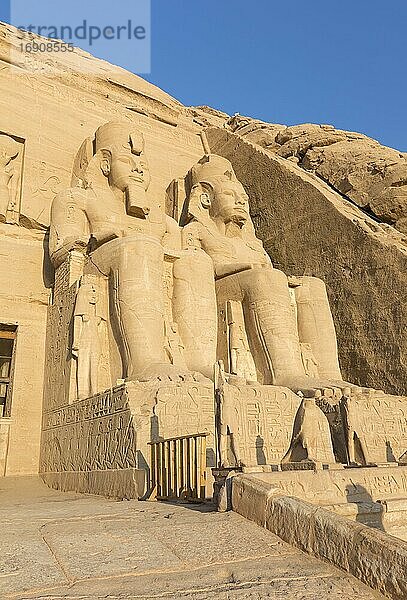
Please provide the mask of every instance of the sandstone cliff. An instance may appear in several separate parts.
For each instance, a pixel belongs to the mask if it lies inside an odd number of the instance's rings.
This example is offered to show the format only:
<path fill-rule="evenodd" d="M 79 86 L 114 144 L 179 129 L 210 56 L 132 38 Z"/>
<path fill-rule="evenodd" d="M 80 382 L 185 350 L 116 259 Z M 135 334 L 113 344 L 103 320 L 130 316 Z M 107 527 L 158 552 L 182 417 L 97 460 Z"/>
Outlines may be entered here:
<path fill-rule="evenodd" d="M 336 129 L 331 125 L 304 124 L 286 127 L 282 125 L 265 123 L 260 121 L 236 115 L 225 122 L 225 126 L 232 131 L 276 154 L 297 163 L 304 169 L 315 174 L 368 213 L 379 220 L 394 226 L 402 232 L 407 234 L 407 154 L 384 146 L 375 140 L 362 134 Z"/>

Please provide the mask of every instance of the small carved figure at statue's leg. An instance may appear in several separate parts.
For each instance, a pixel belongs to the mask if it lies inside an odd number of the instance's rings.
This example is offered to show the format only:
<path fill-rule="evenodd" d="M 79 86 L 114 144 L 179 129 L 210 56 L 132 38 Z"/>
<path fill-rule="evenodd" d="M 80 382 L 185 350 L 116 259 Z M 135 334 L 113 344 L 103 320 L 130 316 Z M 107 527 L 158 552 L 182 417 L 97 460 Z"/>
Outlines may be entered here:
<path fill-rule="evenodd" d="M 241 459 L 240 450 L 239 445 L 234 433 L 230 433 L 230 440 L 231 450 L 234 457 L 236 467 L 240 467 L 244 465 Z"/>
<path fill-rule="evenodd" d="M 356 435 L 354 431 L 353 430 L 349 430 L 347 435 L 349 464 L 353 465 L 357 464 L 356 460 L 355 445 L 355 441 Z"/>
<path fill-rule="evenodd" d="M 228 447 L 227 443 L 228 439 L 228 433 L 229 429 L 226 425 L 222 425 L 220 429 L 220 464 L 221 468 L 229 467 L 228 454 Z"/>

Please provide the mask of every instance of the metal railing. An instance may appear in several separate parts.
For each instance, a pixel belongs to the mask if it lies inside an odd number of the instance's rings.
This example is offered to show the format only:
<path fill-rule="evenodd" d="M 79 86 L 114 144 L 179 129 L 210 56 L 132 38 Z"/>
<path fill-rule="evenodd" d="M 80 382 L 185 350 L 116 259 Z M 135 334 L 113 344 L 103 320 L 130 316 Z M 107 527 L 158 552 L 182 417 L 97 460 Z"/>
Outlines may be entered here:
<path fill-rule="evenodd" d="M 191 501 L 204 500 L 206 496 L 206 439 L 209 433 L 200 433 L 191 435 L 175 437 L 149 443 L 151 447 L 151 489 L 156 491 L 156 498 L 161 499 L 182 499 Z"/>

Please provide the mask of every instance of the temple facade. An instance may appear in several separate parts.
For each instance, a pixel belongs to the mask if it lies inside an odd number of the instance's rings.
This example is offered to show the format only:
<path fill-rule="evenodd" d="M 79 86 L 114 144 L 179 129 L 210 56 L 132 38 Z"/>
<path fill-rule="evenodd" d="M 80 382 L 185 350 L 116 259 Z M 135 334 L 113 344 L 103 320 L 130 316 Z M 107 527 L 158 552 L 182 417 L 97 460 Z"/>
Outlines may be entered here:
<path fill-rule="evenodd" d="M 406 491 L 407 412 L 405 374 L 391 366 L 395 354 L 402 365 L 406 307 L 397 304 L 398 289 L 382 272 L 389 261 L 402 285 L 407 248 L 403 234 L 376 221 L 295 161 L 246 136 L 226 115 L 207 108 L 188 108 L 143 79 L 75 50 L 68 59 L 18 56 L 16 29 L 4 27 L 1 43 L 0 150 L 0 275 L 0 475 L 41 474 L 45 482 L 58 489 L 95 493 L 121 498 L 208 496 L 230 471 L 259 472 L 295 488 L 299 471 L 314 470 L 346 490 L 349 469 L 378 469 L 369 480 L 372 498 L 404 498 Z M 388 337 L 378 346 L 375 319 L 380 314 L 388 323 Z M 396 483 L 383 491 L 383 469 Z M 98 77 L 88 69 L 88 60 L 99 62 Z"/>

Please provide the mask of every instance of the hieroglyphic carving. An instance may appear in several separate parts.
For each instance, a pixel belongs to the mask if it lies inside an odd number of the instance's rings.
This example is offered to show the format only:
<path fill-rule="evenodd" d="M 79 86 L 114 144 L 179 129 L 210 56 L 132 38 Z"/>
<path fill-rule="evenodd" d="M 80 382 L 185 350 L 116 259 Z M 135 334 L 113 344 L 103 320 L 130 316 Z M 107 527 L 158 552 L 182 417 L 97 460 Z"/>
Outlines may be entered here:
<path fill-rule="evenodd" d="M 122 386 L 51 412 L 45 414 L 44 419 L 42 447 L 41 472 L 86 471 L 105 469 L 124 469 L 136 466 L 136 442 L 135 429 L 131 412 L 129 408 L 126 388 Z"/>
<path fill-rule="evenodd" d="M 184 383 L 159 388 L 156 395 L 155 405 L 153 411 L 151 437 L 151 441 L 158 441 L 165 438 L 197 433 L 209 432 L 211 436 L 207 437 L 207 446 L 208 466 L 215 466 L 215 434 L 213 389 L 210 384 Z"/>
<path fill-rule="evenodd" d="M 57 269 L 55 275 L 55 283 L 53 297 L 53 302 L 48 308 L 46 343 L 44 391 L 44 409 L 47 410 L 63 406 L 68 403 L 70 398 L 72 357 L 71 353 L 73 316 L 78 282 L 83 272 L 83 255 L 72 251 L 65 261 Z"/>
<path fill-rule="evenodd" d="M 231 424 L 239 447 L 239 453 L 242 464 L 247 466 L 260 465 L 278 464 L 289 449 L 292 433 L 293 422 L 301 401 L 299 397 L 286 388 L 274 386 L 247 385 L 237 386 L 224 383 L 224 392 L 228 396 L 227 400 L 237 413 L 236 423 Z M 229 462 L 233 465 L 233 455 Z M 225 419 L 225 426 L 228 425 Z"/>
<path fill-rule="evenodd" d="M 214 431 L 214 404 L 212 387 L 206 384 L 184 383 L 185 384 L 161 387 L 157 393 L 154 414 L 158 419 L 157 439 L 173 436 L 183 435 L 193 432 Z"/>
<path fill-rule="evenodd" d="M 277 472 L 263 474 L 261 478 L 271 483 L 273 487 L 281 489 L 287 495 L 306 498 L 309 502 L 322 505 L 339 505 L 347 503 L 369 501 L 382 501 L 388 498 L 407 498 L 407 467 L 390 467 L 380 468 L 375 467 L 350 469 L 309 471 L 291 471 L 289 478 L 286 473 Z"/>
<path fill-rule="evenodd" d="M 21 185 L 23 162 L 24 143 L 9 135 L 0 133 L 0 221 L 12 224 L 18 224 L 20 211 L 21 197 Z"/>
<path fill-rule="evenodd" d="M 335 461 L 332 444 L 329 425 L 327 420 L 324 414 L 316 404 L 314 397 L 310 398 L 303 397 L 294 421 L 292 438 L 289 450 L 282 460 L 282 463 L 309 461 L 317 464 L 320 463 L 333 465 Z M 299 391 L 299 397 L 303 396 Z"/>
<path fill-rule="evenodd" d="M 351 408 L 348 413 L 350 437 L 353 443 L 362 442 L 360 449 L 364 457 L 351 452 L 350 460 L 354 462 L 379 464 L 389 462 L 396 462 L 406 452 L 407 444 L 407 403 L 405 397 L 391 396 L 375 390 L 364 390 L 362 393 L 346 398 L 346 405 Z"/>
<path fill-rule="evenodd" d="M 72 321 L 74 304 L 76 295 L 76 289 L 73 285 L 68 293 L 64 304 L 56 303 L 48 307 L 48 312 L 46 344 L 47 348 L 45 370 L 44 401 L 44 405 L 49 408 L 59 407 L 64 405 L 69 401 L 70 375 L 71 366 L 70 353 L 70 325 Z"/>

